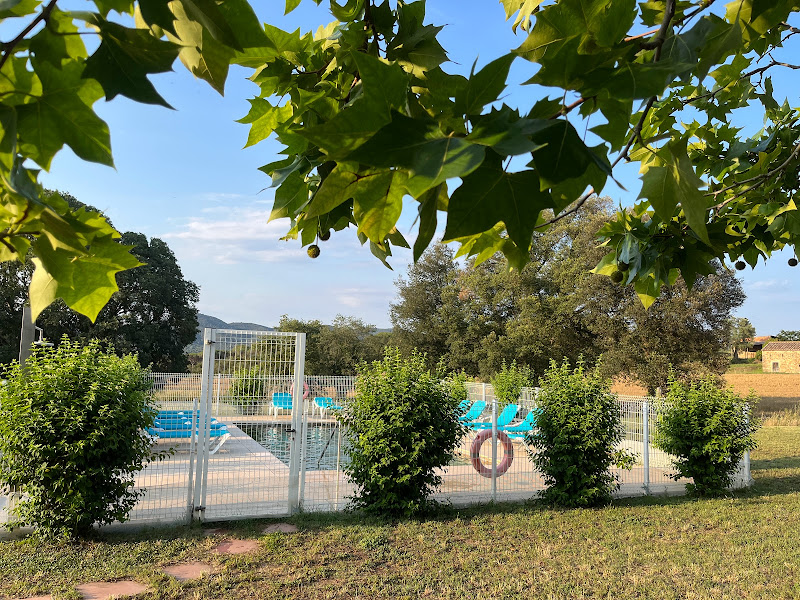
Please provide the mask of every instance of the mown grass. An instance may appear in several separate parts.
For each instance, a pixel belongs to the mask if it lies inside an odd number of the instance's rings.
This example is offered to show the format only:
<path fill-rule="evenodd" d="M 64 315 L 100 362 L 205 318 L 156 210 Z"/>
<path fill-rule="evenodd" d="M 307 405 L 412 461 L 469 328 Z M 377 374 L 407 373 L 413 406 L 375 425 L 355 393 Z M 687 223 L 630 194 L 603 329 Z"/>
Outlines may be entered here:
<path fill-rule="evenodd" d="M 628 499 L 598 510 L 557 510 L 535 504 L 486 506 L 462 511 L 442 511 L 425 520 L 380 521 L 357 515 L 303 515 L 293 519 L 301 533 L 260 535 L 265 522 L 230 523 L 230 537 L 258 538 L 259 550 L 252 555 L 233 557 L 210 556 L 209 551 L 216 540 L 204 536 L 201 528 L 181 528 L 108 535 L 80 544 L 46 544 L 32 540 L 0 542 L 0 596 L 13 597 L 50 593 L 61 599 L 78 597 L 72 586 L 89 581 L 133 577 L 155 589 L 143 598 L 249 598 L 332 599 L 413 598 L 458 599 L 476 597 L 519 599 L 596 598 L 722 598 L 800 598 L 800 427 L 766 427 L 759 432 L 760 447 L 751 457 L 756 486 L 727 498 L 698 500 L 682 497 Z M 205 559 L 215 564 L 215 576 L 180 584 L 158 573 L 159 566 L 191 559 Z"/>

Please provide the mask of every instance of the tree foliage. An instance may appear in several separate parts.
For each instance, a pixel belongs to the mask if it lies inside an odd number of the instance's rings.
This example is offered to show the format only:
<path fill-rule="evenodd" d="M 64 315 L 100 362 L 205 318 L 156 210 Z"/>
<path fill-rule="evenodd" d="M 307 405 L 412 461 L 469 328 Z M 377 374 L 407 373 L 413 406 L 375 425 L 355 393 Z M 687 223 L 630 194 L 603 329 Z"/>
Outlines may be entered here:
<path fill-rule="evenodd" d="M 752 416 L 758 400 L 753 391 L 747 398 L 743 398 L 730 389 L 720 389 L 714 380 L 704 379 L 688 385 L 672 380 L 660 411 L 654 441 L 656 446 L 674 457 L 673 462 L 676 472 L 672 477 L 677 480 L 685 477 L 693 480 L 685 486 L 688 492 L 703 496 L 725 494 L 746 452 L 757 447 L 754 435 L 761 423 Z"/>
<path fill-rule="evenodd" d="M 536 429 L 527 435 L 527 440 L 531 445 L 530 457 L 535 466 L 542 472 L 546 488 L 541 496 L 548 502 L 567 507 L 599 506 L 610 502 L 613 494 L 619 487 L 619 477 L 610 471 L 610 467 L 630 468 L 635 460 L 627 451 L 617 449 L 623 438 L 624 432 L 616 399 L 610 392 L 611 381 L 603 378 L 597 369 L 588 371 L 580 360 L 574 370 L 566 360 L 560 365 L 553 360 L 540 381 L 536 399 L 537 410 Z"/>
<path fill-rule="evenodd" d="M 507 0 L 486 10 L 486 18 L 507 18 L 522 38 L 519 46 L 464 76 L 447 72 L 447 53 L 436 37 L 443 27 L 426 22 L 426 1 L 354 0 L 329 3 L 334 21 L 311 32 L 286 32 L 274 24 L 260 25 L 247 0 L 93 1 L 94 11 L 64 11 L 52 0 L 43 3 L 10 0 L 0 6 L 0 18 L 21 33 L 5 42 L 0 53 L 0 185 L 0 261 L 22 260 L 31 249 L 36 269 L 30 285 L 34 314 L 58 297 L 93 319 L 116 288 L 114 273 L 137 265 L 109 224 L 95 213 L 74 211 L 56 200 L 43 202 L 37 176 L 65 145 L 82 159 L 113 166 L 109 129 L 93 110 L 98 98 L 122 95 L 139 102 L 168 105 L 147 77 L 170 69 L 176 58 L 221 93 L 231 63 L 246 67 L 259 90 L 242 122 L 249 126 L 248 147 L 275 134 L 283 157 L 262 167 L 276 193 L 270 219 L 290 218 L 287 236 L 307 245 L 354 224 L 359 239 L 385 264 L 395 246 L 410 246 L 395 226 L 406 202 L 418 216 L 419 229 L 412 248 L 415 259 L 428 247 L 445 212 L 444 240 L 461 244 L 457 254 L 482 261 L 501 251 L 510 267 L 521 268 L 529 259 L 532 236 L 585 206 L 588 199 L 612 186 L 620 162 L 638 163 L 642 181 L 633 210 L 623 211 L 600 232 L 606 250 L 595 270 L 633 288 L 646 307 L 680 275 L 690 288 L 724 259 L 753 266 L 783 247 L 796 248 L 800 224 L 795 200 L 800 162 L 798 110 L 777 95 L 773 78 L 794 75 L 798 28 L 788 23 L 800 8 L 796 0 L 734 0 L 723 6 L 708 0 L 547 0 Z M 528 74 L 526 102 L 516 108 L 503 103 L 511 66 Z M 97 33 L 99 42 L 90 56 L 80 33 Z M 752 114 L 764 117 L 761 130 L 750 128 Z M 287 0 L 286 12 L 294 11 L 302 0 Z"/>
<path fill-rule="evenodd" d="M 310 375 L 355 375 L 360 361 L 372 362 L 380 359 L 389 340 L 387 332 L 378 332 L 376 327 L 354 317 L 337 315 L 330 325 L 326 325 L 317 320 L 304 321 L 283 315 L 280 320 L 278 330 L 285 331 L 306 333 L 305 374 Z"/>
<path fill-rule="evenodd" d="M 540 376 L 553 358 L 577 361 L 582 354 L 588 363 L 603 357 L 602 368 L 606 377 L 621 373 L 631 375 L 652 390 L 666 385 L 671 363 L 683 377 L 722 373 L 728 364 L 728 317 L 745 300 L 741 286 L 734 275 L 717 264 L 715 273 L 698 278 L 690 292 L 680 278 L 662 290 L 660 298 L 646 311 L 632 288 L 615 285 L 609 278 L 590 275 L 589 270 L 605 251 L 595 245 L 595 235 L 614 215 L 609 201 L 590 199 L 581 211 L 568 216 L 533 238 L 529 262 L 519 273 L 509 272 L 503 258 L 493 257 L 476 266 L 472 261 L 462 267 L 446 263 L 437 247 L 425 253 L 418 263 L 410 267 L 408 278 L 398 280 L 398 301 L 392 312 L 397 340 L 427 340 L 429 351 L 441 348 L 430 360 L 434 361 L 443 356 L 448 366 L 488 379 L 501 368 L 503 361 L 528 365 Z"/>
<path fill-rule="evenodd" d="M 775 340 L 782 341 L 800 341 L 800 331 L 788 330 L 782 330 L 775 336 Z"/>
<path fill-rule="evenodd" d="M 141 363 L 163 372 L 183 372 L 188 367 L 184 349 L 195 337 L 198 324 L 196 303 L 199 298 L 199 286 L 184 278 L 174 254 L 165 241 L 134 232 L 124 232 L 120 239 L 142 266 L 116 274 L 119 289 L 101 310 L 94 322 L 70 308 L 62 301 L 57 301 L 45 309 L 35 321 L 49 341 L 57 343 L 65 335 L 74 341 L 96 339 L 109 343 L 121 354 L 136 353 Z M 0 334 L 0 362 L 8 362 L 16 358 L 19 352 L 22 307 L 27 299 L 29 283 L 34 272 L 34 264 L 29 260 L 24 264 L 14 261 L 0 264 L 0 298 L 4 306 L 0 317 L 6 325 Z M 75 211 L 85 206 L 70 195 L 46 192 L 49 197 L 62 196 Z"/>
<path fill-rule="evenodd" d="M 0 386 L 0 484 L 17 488 L 22 498 L 11 517 L 11 526 L 33 526 L 41 536 L 84 537 L 94 525 L 124 520 L 144 491 L 135 487 L 135 475 L 147 462 L 165 457 L 165 453 L 154 453 L 146 428 L 152 425 L 156 412 L 150 402 L 151 383 L 133 355 L 121 357 L 103 352 L 96 341 L 84 347 L 65 339 L 57 348 L 37 347 L 22 369 L 16 362 L 2 369 L 6 385 Z"/>
<path fill-rule="evenodd" d="M 337 417 L 346 427 L 345 432 L 350 445 L 350 462 L 343 468 L 355 486 L 354 504 L 370 512 L 392 516 L 417 514 L 430 503 L 428 497 L 442 482 L 441 470 L 453 460 L 455 448 L 464 433 L 464 427 L 459 421 L 459 404 L 463 396 L 463 385 L 457 377 L 447 379 L 442 371 L 430 372 L 423 356 L 415 352 L 405 359 L 397 348 L 387 348 L 382 360 L 359 365 L 356 383 L 356 395 Z"/>
<path fill-rule="evenodd" d="M 729 337 L 729 345 L 733 359 L 738 358 L 738 352 L 744 350 L 752 343 L 756 333 L 755 328 L 748 319 L 739 317 L 731 317 L 728 322 L 730 330 Z"/>

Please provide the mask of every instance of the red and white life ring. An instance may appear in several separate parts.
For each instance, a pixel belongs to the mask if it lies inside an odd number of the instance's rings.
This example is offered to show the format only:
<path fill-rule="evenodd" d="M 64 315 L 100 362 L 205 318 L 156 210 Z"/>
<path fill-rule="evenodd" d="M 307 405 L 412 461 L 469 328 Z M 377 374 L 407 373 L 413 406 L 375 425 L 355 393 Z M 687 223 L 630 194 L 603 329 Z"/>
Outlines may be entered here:
<path fill-rule="evenodd" d="M 481 447 L 486 440 L 491 440 L 492 434 L 492 429 L 484 429 L 477 434 L 471 445 L 470 452 L 470 459 L 473 467 L 481 476 L 489 478 L 492 476 L 492 471 L 491 466 L 485 466 L 480 459 L 480 453 Z M 513 461 L 513 443 L 506 433 L 502 431 L 497 431 L 497 441 L 502 444 L 504 451 L 504 459 L 497 465 L 496 472 L 496 476 L 501 476 L 509 469 Z"/>
<path fill-rule="evenodd" d="M 304 381 L 303 385 L 304 387 L 303 399 L 307 399 L 309 395 L 310 391 L 309 385 Z M 294 383 L 292 383 L 290 390 L 290 393 L 293 397 L 294 391 Z"/>

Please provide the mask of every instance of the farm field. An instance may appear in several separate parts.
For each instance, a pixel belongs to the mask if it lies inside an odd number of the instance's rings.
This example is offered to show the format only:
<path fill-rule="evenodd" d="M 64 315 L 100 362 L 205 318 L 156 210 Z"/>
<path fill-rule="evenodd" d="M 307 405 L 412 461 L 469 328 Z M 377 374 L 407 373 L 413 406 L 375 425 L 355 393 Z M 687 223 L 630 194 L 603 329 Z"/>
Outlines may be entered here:
<path fill-rule="evenodd" d="M 757 411 L 765 417 L 784 410 L 800 407 L 800 374 L 760 373 L 734 373 L 728 372 L 725 376 L 726 383 L 733 387 L 736 392 L 744 396 L 748 395 L 752 388 L 761 399 Z M 620 379 L 615 381 L 611 390 L 617 394 L 639 396 L 647 395 L 647 389 L 633 382 Z"/>
<path fill-rule="evenodd" d="M 80 544 L 52 544 L 32 540 L 0 541 L 0 599 L 52 594 L 55 600 L 77 600 L 76 586 L 89 581 L 132 578 L 152 589 L 141 598 L 170 600 L 203 598 L 236 599 L 460 599 L 474 597 L 540 600 L 617 598 L 622 600 L 800 598 L 800 475 L 800 427 L 764 427 L 758 434 L 760 446 L 751 456 L 755 486 L 726 498 L 697 500 L 685 497 L 655 497 L 621 500 L 604 509 L 558 510 L 535 503 L 486 506 L 460 511 L 443 510 L 426 519 L 385 521 L 354 514 L 305 514 L 290 519 L 301 530 L 297 533 L 262 533 L 269 521 L 227 522 L 216 535 L 201 527 L 145 530 L 141 532 L 107 534 Z M 198 560 L 209 562 L 214 572 L 195 581 L 180 582 L 161 573 L 163 566 Z M 239 556 L 217 555 L 211 549 L 223 539 L 253 539 L 257 549 Z"/>

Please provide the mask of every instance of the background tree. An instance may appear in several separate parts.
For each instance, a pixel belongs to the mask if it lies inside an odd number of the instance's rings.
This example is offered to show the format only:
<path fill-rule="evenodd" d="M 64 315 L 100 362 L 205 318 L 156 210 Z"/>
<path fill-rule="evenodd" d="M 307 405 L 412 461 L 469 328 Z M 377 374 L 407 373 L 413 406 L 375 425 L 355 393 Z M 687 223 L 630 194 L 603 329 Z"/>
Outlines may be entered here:
<path fill-rule="evenodd" d="M 589 200 L 582 211 L 571 215 L 535 237 L 529 263 L 519 273 L 509 272 L 504 260 L 496 256 L 477 265 L 471 261 L 459 269 L 449 285 L 438 291 L 442 300 L 439 314 L 450 333 L 444 355 L 447 365 L 487 379 L 500 369 L 503 360 L 529 365 L 537 375 L 543 373 L 552 358 L 575 361 L 581 356 L 592 362 L 603 357 L 602 368 L 605 375 L 630 374 L 653 390 L 666 382 L 670 362 L 683 377 L 722 372 L 727 364 L 727 317 L 745 300 L 740 284 L 733 274 L 718 265 L 715 273 L 698 279 L 691 292 L 680 279 L 665 287 L 660 298 L 646 311 L 632 289 L 619 286 L 609 279 L 590 275 L 589 268 L 605 251 L 594 242 L 596 232 L 614 216 L 609 200 Z M 404 326 L 423 335 L 426 320 L 410 318 Z"/>
<path fill-rule="evenodd" d="M 413 348 L 425 353 L 431 367 L 437 358 L 446 354 L 451 332 L 441 312 L 445 302 L 442 295 L 447 287 L 452 284 L 459 270 L 454 261 L 454 250 L 441 244 L 435 244 L 428 249 L 414 265 L 409 266 L 406 278 L 400 277 L 395 281 L 398 300 L 390 306 L 390 316 L 393 326 L 394 342 L 404 354 L 408 355 Z"/>
<path fill-rule="evenodd" d="M 141 233 L 127 232 L 121 235 L 121 241 L 131 247 L 131 253 L 144 265 L 117 274 L 118 291 L 100 312 L 95 322 L 71 309 L 62 301 L 57 301 L 42 312 L 36 321 L 50 341 L 58 343 L 64 334 L 74 341 L 97 339 L 113 344 L 117 353 L 137 353 L 140 362 L 144 365 L 152 364 L 154 370 L 165 372 L 183 372 L 188 367 L 184 349 L 195 337 L 198 324 L 196 303 L 199 298 L 199 289 L 195 283 L 185 280 L 174 255 L 166 243 L 158 238 L 149 239 Z M 1 356 L 5 363 L 18 356 L 22 307 L 27 299 L 28 285 L 34 269 L 32 263 L 7 262 L 0 264 L 0 297 L 3 301 L 2 321 L 8 323 L 8 328 L 3 327 Z M 82 204 L 73 197 L 63 194 L 73 210 L 81 210 Z"/>
<path fill-rule="evenodd" d="M 783 341 L 800 341 L 800 331 L 785 330 L 781 330 L 775 337 L 776 340 Z"/>
<path fill-rule="evenodd" d="M 306 348 L 305 371 L 306 375 L 355 375 L 357 366 L 362 360 L 369 362 L 380 359 L 383 355 L 384 347 L 390 342 L 391 336 L 386 332 L 378 332 L 376 327 L 354 317 L 338 315 L 329 326 L 317 320 L 303 321 L 283 315 L 280 320 L 278 330 L 306 333 Z"/>
<path fill-rule="evenodd" d="M 731 351 L 731 355 L 733 359 L 738 359 L 738 352 L 744 350 L 752 343 L 756 333 L 755 327 L 750 322 L 747 318 L 731 317 L 728 321 L 730 331 L 729 336 L 729 344 Z"/>

